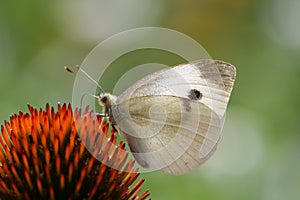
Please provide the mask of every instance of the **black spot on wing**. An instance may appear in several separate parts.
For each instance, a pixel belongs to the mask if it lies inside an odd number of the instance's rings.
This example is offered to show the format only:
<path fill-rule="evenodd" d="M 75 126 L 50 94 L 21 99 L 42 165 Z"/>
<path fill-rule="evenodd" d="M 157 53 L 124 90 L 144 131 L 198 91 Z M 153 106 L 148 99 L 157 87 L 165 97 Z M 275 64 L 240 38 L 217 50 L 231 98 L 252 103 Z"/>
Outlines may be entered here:
<path fill-rule="evenodd" d="M 193 100 L 200 100 L 201 99 L 203 95 L 199 90 L 195 89 L 191 89 L 189 92 L 188 97 Z"/>

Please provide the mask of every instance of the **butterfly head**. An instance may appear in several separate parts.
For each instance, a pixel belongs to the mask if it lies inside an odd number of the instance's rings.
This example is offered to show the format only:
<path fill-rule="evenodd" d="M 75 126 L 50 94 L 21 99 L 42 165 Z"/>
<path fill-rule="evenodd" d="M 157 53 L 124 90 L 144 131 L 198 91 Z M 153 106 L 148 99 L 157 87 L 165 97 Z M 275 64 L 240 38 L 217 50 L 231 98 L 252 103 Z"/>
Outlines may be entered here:
<path fill-rule="evenodd" d="M 111 108 L 115 105 L 116 99 L 116 97 L 108 93 L 101 93 L 98 98 L 99 103 L 104 109 L 104 113 L 106 116 L 110 116 L 112 115 L 111 110 Z"/>

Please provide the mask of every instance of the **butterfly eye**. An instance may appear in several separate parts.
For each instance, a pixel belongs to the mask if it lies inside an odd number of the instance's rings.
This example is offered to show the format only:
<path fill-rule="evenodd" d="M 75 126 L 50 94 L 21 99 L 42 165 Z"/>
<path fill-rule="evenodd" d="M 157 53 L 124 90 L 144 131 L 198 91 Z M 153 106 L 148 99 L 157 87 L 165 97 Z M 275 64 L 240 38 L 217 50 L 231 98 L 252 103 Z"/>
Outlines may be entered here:
<path fill-rule="evenodd" d="M 102 96 L 104 97 L 101 97 L 100 101 L 105 104 L 105 102 L 106 104 L 108 100 L 107 96 Z"/>

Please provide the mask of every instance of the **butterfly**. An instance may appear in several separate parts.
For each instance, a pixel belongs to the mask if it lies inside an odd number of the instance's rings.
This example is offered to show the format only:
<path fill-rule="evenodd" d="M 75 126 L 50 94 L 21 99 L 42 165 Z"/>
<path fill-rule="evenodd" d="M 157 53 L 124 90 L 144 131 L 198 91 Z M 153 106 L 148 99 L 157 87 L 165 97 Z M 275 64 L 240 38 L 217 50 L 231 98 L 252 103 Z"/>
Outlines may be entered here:
<path fill-rule="evenodd" d="M 227 106 L 233 87 L 236 75 L 236 69 L 233 65 L 223 61 L 209 59 L 205 59 L 179 65 L 161 70 L 148 75 L 138 81 L 126 90 L 118 97 L 105 92 L 85 71 L 81 70 L 84 74 L 100 88 L 101 92 L 99 96 L 95 96 L 104 109 L 104 113 L 99 115 L 109 118 L 109 122 L 118 133 L 126 140 L 135 159 L 143 168 L 150 168 L 174 175 L 181 175 L 189 172 L 203 163 L 211 157 L 215 151 L 220 138 L 225 116 Z M 71 71 L 67 67 L 66 71 Z"/>
<path fill-rule="evenodd" d="M 109 117 L 109 121 L 127 142 L 136 161 L 143 167 L 157 169 L 173 175 L 181 175 L 186 173 L 199 166 L 212 156 L 215 151 L 220 138 L 226 109 L 232 90 L 236 75 L 236 68 L 232 65 L 223 61 L 206 59 L 184 64 L 161 70 L 146 76 L 138 81 L 117 97 L 107 93 L 101 93 L 99 96 L 99 102 L 104 108 L 104 114 Z"/>

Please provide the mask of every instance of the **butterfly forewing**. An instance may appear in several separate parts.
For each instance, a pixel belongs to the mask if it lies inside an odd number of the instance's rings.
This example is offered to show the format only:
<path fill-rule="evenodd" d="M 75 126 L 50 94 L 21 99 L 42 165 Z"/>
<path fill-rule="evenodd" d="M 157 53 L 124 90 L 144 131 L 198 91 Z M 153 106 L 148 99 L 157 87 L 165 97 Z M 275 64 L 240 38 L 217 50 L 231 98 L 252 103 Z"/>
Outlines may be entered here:
<path fill-rule="evenodd" d="M 175 96 L 190 99 L 191 90 L 196 90 L 201 93 L 201 97 L 198 101 L 202 102 L 213 110 L 222 118 L 224 115 L 236 75 L 235 67 L 232 65 L 223 61 L 207 60 L 202 60 L 180 65 L 171 68 L 165 69 L 159 71 L 144 77 L 138 81 L 118 97 L 117 104 L 119 104 L 123 101 L 129 98 L 144 96 L 151 96 L 160 95 Z"/>

